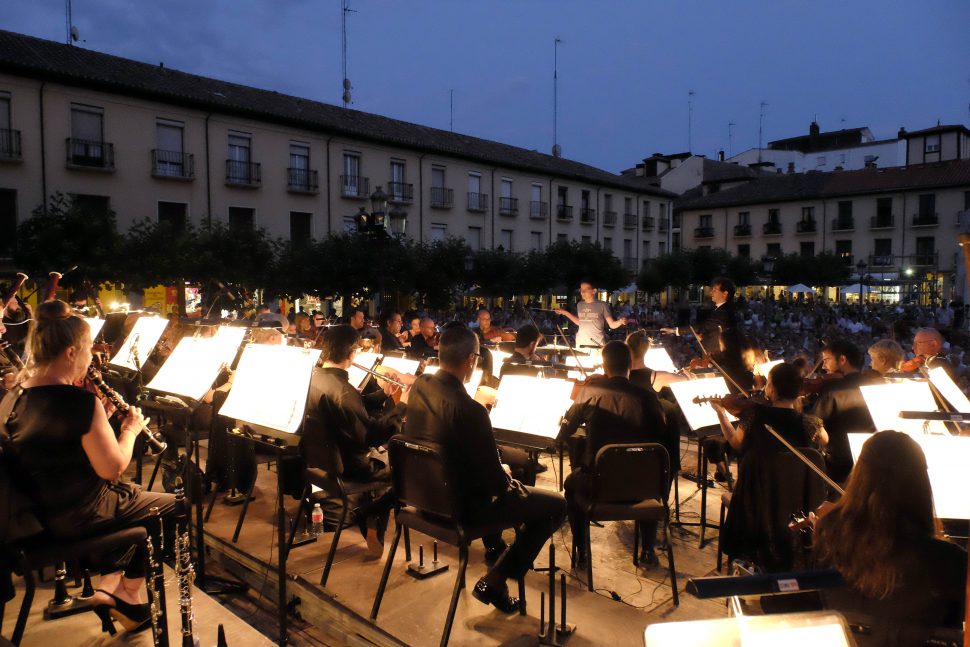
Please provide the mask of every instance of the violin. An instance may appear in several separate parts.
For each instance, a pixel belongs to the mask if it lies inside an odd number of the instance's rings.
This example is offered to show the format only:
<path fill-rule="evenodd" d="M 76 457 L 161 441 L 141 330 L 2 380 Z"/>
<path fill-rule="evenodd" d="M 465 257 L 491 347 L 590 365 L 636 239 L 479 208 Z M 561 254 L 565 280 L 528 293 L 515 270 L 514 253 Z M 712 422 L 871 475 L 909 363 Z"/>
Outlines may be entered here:
<path fill-rule="evenodd" d="M 827 385 L 840 380 L 845 376 L 840 373 L 827 373 L 814 378 L 807 378 L 803 381 L 800 393 L 801 396 L 812 395 L 818 395 Z"/>
<path fill-rule="evenodd" d="M 910 372 L 908 373 L 918 372 L 920 368 L 924 366 L 926 361 L 926 357 L 922 355 L 918 355 L 901 363 L 899 368 L 900 372 Z"/>
<path fill-rule="evenodd" d="M 706 356 L 692 359 L 688 364 L 688 370 L 693 370 L 711 368 L 712 366 L 712 362 L 710 356 Z"/>
<path fill-rule="evenodd" d="M 766 406 L 770 403 L 760 396 L 747 396 L 740 394 L 728 394 L 723 396 L 695 396 L 692 401 L 694 404 L 716 403 L 722 407 L 730 414 L 738 417 L 753 410 L 756 406 Z"/>
<path fill-rule="evenodd" d="M 813 534 L 818 520 L 822 518 L 835 507 L 831 501 L 823 501 L 814 512 L 809 512 L 807 515 L 803 512 L 791 515 L 791 519 L 788 525 L 789 530 L 793 532 L 803 532 L 809 535 L 809 539 Z"/>

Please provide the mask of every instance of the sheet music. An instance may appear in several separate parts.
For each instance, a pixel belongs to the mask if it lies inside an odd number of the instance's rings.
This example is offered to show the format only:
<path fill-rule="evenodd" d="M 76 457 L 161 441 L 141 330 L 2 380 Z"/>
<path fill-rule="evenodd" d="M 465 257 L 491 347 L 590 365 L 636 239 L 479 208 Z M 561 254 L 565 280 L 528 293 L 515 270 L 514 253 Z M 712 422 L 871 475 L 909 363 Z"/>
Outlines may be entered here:
<path fill-rule="evenodd" d="M 930 435 L 919 433 L 910 435 L 922 448 L 927 461 L 929 478 L 933 492 L 935 509 L 938 517 L 946 519 L 970 519 L 970 496 L 967 496 L 964 474 L 965 468 L 970 458 L 970 437 L 943 435 Z M 849 433 L 848 437 L 853 459 L 858 460 L 863 444 L 873 435 L 866 433 Z"/>
<path fill-rule="evenodd" d="M 497 402 L 490 415 L 493 428 L 527 433 L 548 438 L 556 438 L 559 432 L 561 419 L 572 404 L 571 396 L 574 382 L 561 379 L 543 379 L 527 376 L 507 375 L 502 379 L 497 392 Z"/>
<path fill-rule="evenodd" d="M 375 365 L 384 355 L 370 352 L 357 352 L 354 357 L 353 363 L 373 370 Z M 356 389 L 360 390 L 367 379 L 370 375 L 365 371 L 352 365 L 348 370 L 349 380 L 350 384 Z"/>
<path fill-rule="evenodd" d="M 864 398 L 877 431 L 888 430 L 902 431 L 912 434 L 924 434 L 924 420 L 900 419 L 899 414 L 902 410 L 934 412 L 938 409 L 928 383 L 920 380 L 905 380 L 900 382 L 874 385 L 864 385 L 859 387 Z M 929 421 L 925 429 L 931 433 L 948 434 L 946 427 L 942 421 Z"/>
<path fill-rule="evenodd" d="M 954 382 L 942 367 L 928 369 L 928 375 L 931 382 L 945 399 L 950 404 L 952 408 L 961 413 L 970 413 L 970 400 Z"/>
<path fill-rule="evenodd" d="M 132 330 L 114 357 L 109 361 L 110 365 L 122 367 L 131 370 L 137 370 L 134 360 L 134 353 L 132 353 L 132 345 L 136 348 L 139 362 L 143 364 L 157 343 L 168 324 L 167 319 L 155 316 L 143 316 L 138 318 Z"/>
<path fill-rule="evenodd" d="M 88 324 L 90 328 L 91 332 L 91 338 L 92 340 L 96 339 L 101 330 L 104 326 L 105 320 L 98 318 L 85 317 L 84 319 Z"/>
<path fill-rule="evenodd" d="M 695 431 L 703 427 L 714 426 L 719 426 L 717 415 L 713 407 L 708 403 L 696 404 L 692 401 L 696 397 L 721 397 L 731 393 L 723 376 L 710 378 L 677 382 L 669 384 L 677 402 L 684 414 L 690 428 Z M 729 414 L 729 419 L 733 421 L 738 419 Z"/>
<path fill-rule="evenodd" d="M 421 361 L 404 358 L 388 356 L 384 356 L 381 365 L 392 369 L 402 374 L 407 374 L 415 376 Z"/>
<path fill-rule="evenodd" d="M 501 377 L 501 368 L 507 358 L 511 357 L 511 353 L 506 352 L 495 349 L 496 350 L 490 350 L 493 362 L 492 367 L 492 375 L 497 379 Z"/>
<path fill-rule="evenodd" d="M 234 358 L 245 331 L 241 328 L 220 327 L 215 336 L 207 338 L 195 337 L 186 337 L 181 340 L 152 381 L 147 385 L 149 389 L 184 396 L 198 401 L 203 398 L 218 376 L 223 365 L 230 364 Z M 224 329 L 231 332 L 219 334 Z"/>
<path fill-rule="evenodd" d="M 466 383 L 464 385 L 466 392 L 474 399 L 483 376 L 483 369 L 475 369 L 470 380 Z M 436 373 L 440 369 L 440 365 L 428 365 L 425 369 L 423 374 L 432 375 Z"/>
<path fill-rule="evenodd" d="M 660 346 L 649 347 L 644 356 L 644 363 L 646 367 L 656 371 L 660 371 L 672 373 L 676 373 L 678 369 L 675 366 L 669 354 L 665 348 Z"/>
<path fill-rule="evenodd" d="M 285 346 L 250 344 L 244 350 L 236 371 L 232 388 L 219 414 L 228 417 L 289 433 L 297 432 L 302 423 L 312 371 L 320 356 L 320 350 Z"/>

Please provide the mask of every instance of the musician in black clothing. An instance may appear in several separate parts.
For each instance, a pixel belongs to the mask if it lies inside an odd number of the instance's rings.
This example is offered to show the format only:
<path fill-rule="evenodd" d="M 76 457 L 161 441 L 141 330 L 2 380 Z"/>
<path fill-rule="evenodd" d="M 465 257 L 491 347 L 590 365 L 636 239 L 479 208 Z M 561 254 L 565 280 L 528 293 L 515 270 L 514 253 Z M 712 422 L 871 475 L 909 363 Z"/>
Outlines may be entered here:
<path fill-rule="evenodd" d="M 863 357 L 858 347 L 848 340 L 832 340 L 822 350 L 822 365 L 827 373 L 843 376 L 823 386 L 811 413 L 822 420 L 829 435 L 829 443 L 826 458 L 827 473 L 836 482 L 845 481 L 854 465 L 847 434 L 856 432 L 869 433 L 876 431 L 871 415 L 859 387 L 865 384 L 879 383 L 883 379 L 862 374 Z"/>
<path fill-rule="evenodd" d="M 711 298 L 715 308 L 708 313 L 706 317 L 695 326 L 698 338 L 705 350 L 709 354 L 715 354 L 721 351 L 720 339 L 723 332 L 734 329 L 737 325 L 737 319 L 734 301 L 735 285 L 728 277 L 718 277 L 713 280 L 710 290 Z M 680 327 L 674 328 L 662 328 L 663 333 L 682 335 L 691 332 Z M 732 348 L 727 349 L 733 353 Z"/>
<path fill-rule="evenodd" d="M 514 352 L 504 360 L 500 373 L 501 378 L 508 374 L 510 366 L 538 366 L 547 365 L 547 363 L 539 359 L 535 352 L 542 336 L 537 327 L 531 324 L 526 324 L 517 330 Z"/>
<path fill-rule="evenodd" d="M 408 397 L 407 390 L 401 396 L 401 402 L 378 414 L 371 414 L 366 409 L 361 395 L 349 382 L 348 371 L 353 361 L 360 334 L 350 325 L 340 325 L 328 329 L 323 336 L 323 367 L 314 370 L 311 378 L 303 436 L 300 441 L 302 453 L 309 467 L 325 465 L 330 461 L 320 455 L 319 439 L 329 438 L 337 445 L 344 468 L 343 476 L 346 480 L 364 482 L 389 481 L 390 475 L 386 465 L 371 450 L 385 444 L 389 438 L 400 431 Z M 379 558 L 383 551 L 383 537 L 393 500 L 389 490 L 370 500 L 361 502 L 355 514 L 367 542 L 370 554 Z"/>
<path fill-rule="evenodd" d="M 561 524 L 565 516 L 565 502 L 560 494 L 526 486 L 512 479 L 500 461 L 487 411 L 467 394 L 464 385 L 476 368 L 479 352 L 478 337 L 469 328 L 455 326 L 442 331 L 439 348 L 440 370 L 433 375 L 420 376 L 411 390 L 405 435 L 420 441 L 433 443 L 439 447 L 454 474 L 461 475 L 461 480 L 455 484 L 469 520 L 484 524 L 494 519 L 523 524 L 514 543 L 476 584 L 472 594 L 480 601 L 492 604 L 505 613 L 511 613 L 518 609 L 518 599 L 509 596 L 506 580 L 524 575 L 547 540 Z"/>
<path fill-rule="evenodd" d="M 436 328 L 434 320 L 426 317 L 420 320 L 419 334 L 413 337 L 407 352 L 409 358 L 419 360 L 437 356 Z"/>
<path fill-rule="evenodd" d="M 679 440 L 668 437 L 664 415 L 656 395 L 630 383 L 629 376 L 631 358 L 628 346 L 622 341 L 610 341 L 603 349 L 605 378 L 593 378 L 582 390 L 567 413 L 557 439 L 561 443 L 574 435 L 581 425 L 586 424 L 586 438 L 584 446 L 571 457 L 574 467 L 564 483 L 570 523 L 575 544 L 584 548 L 587 523 L 578 499 L 591 488 L 591 474 L 596 454 L 606 444 L 656 442 L 664 445 L 669 454 L 678 451 Z M 651 553 L 656 523 L 645 526 L 645 536 Z M 579 555 L 581 561 L 585 559 L 584 549 L 580 548 Z M 656 556 L 651 559 L 648 552 L 647 562 L 656 563 Z"/>
<path fill-rule="evenodd" d="M 379 320 L 381 340 L 381 348 L 384 352 L 393 351 L 403 351 L 405 348 L 400 340 L 400 336 L 403 320 L 401 313 L 393 310 L 382 313 Z"/>

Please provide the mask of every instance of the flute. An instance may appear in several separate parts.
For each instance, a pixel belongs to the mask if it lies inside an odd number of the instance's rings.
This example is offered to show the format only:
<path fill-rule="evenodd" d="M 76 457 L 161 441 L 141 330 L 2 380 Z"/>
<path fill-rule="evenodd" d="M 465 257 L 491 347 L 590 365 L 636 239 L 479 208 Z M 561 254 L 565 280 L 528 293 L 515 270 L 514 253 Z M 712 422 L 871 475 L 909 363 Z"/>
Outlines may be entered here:
<path fill-rule="evenodd" d="M 377 371 L 352 362 L 352 366 L 373 376 L 386 381 L 399 387 L 400 388 L 405 389 L 410 386 L 403 382 L 390 377 Z"/>
<path fill-rule="evenodd" d="M 107 385 L 95 367 L 92 364 L 88 369 L 88 377 L 94 386 L 119 410 L 126 415 L 131 408 L 118 393 Z M 156 455 L 164 451 L 167 447 L 167 443 L 159 436 L 148 427 L 149 418 L 146 418 L 139 432 L 145 435 L 146 441 L 152 454 Z"/>

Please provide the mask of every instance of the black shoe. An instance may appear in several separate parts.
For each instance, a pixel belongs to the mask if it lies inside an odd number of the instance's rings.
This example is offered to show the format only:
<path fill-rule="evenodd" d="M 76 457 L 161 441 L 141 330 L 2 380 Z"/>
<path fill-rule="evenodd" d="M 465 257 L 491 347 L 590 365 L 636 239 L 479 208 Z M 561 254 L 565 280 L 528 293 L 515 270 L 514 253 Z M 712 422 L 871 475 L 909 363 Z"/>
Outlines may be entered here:
<path fill-rule="evenodd" d="M 508 546 L 503 540 L 500 544 L 492 547 L 486 547 L 485 556 L 485 562 L 490 565 L 497 561 L 502 554 L 507 550 Z"/>
<path fill-rule="evenodd" d="M 500 587 L 496 587 L 490 586 L 486 583 L 485 578 L 481 578 L 476 584 L 472 592 L 473 596 L 482 603 L 492 605 L 497 609 L 507 614 L 512 614 L 519 610 L 520 602 L 518 599 L 509 595 L 507 586 L 504 584 Z"/>
<path fill-rule="evenodd" d="M 112 617 L 110 613 L 111 606 L 104 604 L 91 607 L 90 608 L 99 618 L 102 623 L 102 632 L 110 633 L 108 634 L 113 636 L 118 632 L 114 626 Z"/>
<path fill-rule="evenodd" d="M 135 633 L 148 628 L 151 624 L 151 612 L 149 603 L 133 604 L 124 601 L 112 594 L 101 589 L 96 590 L 103 593 L 112 599 L 114 606 L 108 605 L 99 605 L 95 608 L 106 608 L 111 618 L 120 622 L 129 633 Z M 103 612 L 95 611 L 102 618 L 103 628 L 105 630 Z"/>
<path fill-rule="evenodd" d="M 535 467 L 535 472 L 536 474 L 540 474 L 545 472 L 548 470 L 548 466 L 543 463 L 539 462 L 538 462 Z"/>

